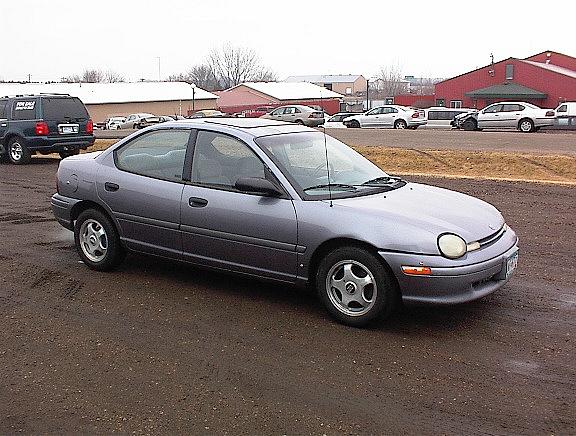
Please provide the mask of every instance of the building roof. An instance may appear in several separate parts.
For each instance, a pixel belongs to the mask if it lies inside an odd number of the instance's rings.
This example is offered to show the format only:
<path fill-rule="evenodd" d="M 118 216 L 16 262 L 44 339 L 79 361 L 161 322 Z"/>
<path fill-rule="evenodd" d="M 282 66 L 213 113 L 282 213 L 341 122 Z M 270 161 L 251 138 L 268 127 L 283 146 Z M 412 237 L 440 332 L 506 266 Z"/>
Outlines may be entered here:
<path fill-rule="evenodd" d="M 576 71 L 556 65 L 549 63 L 545 63 L 526 60 L 519 60 L 521 62 L 535 66 L 546 70 L 555 72 L 572 78 L 576 78 Z"/>
<path fill-rule="evenodd" d="M 183 82 L 121 82 L 119 83 L 0 83 L 0 96 L 51 93 L 67 94 L 80 98 L 84 104 L 130 103 L 141 102 L 191 100 L 202 100 L 217 99 L 217 96 L 200 88 L 193 89 L 191 85 Z"/>
<path fill-rule="evenodd" d="M 503 84 L 495 85 L 465 93 L 466 96 L 473 98 L 479 98 L 483 99 L 490 98 L 523 99 L 547 99 L 547 94 L 541 92 L 518 84 L 509 82 Z"/>
<path fill-rule="evenodd" d="M 323 83 L 351 83 L 355 82 L 359 78 L 364 76 L 360 75 L 302 75 L 300 76 L 290 76 L 285 79 L 285 82 L 300 82 Z"/>
<path fill-rule="evenodd" d="M 244 86 L 271 97 L 277 100 L 282 101 L 301 100 L 312 99 L 343 98 L 344 96 L 338 93 L 326 89 L 326 88 L 307 82 L 245 82 L 230 89 L 233 90 L 240 86 Z"/>

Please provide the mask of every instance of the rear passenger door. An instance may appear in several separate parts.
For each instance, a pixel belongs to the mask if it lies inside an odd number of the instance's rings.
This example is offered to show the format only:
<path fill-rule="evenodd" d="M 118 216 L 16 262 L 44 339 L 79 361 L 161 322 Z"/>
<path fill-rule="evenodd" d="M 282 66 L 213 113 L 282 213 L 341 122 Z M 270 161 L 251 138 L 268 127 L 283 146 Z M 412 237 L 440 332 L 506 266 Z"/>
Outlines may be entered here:
<path fill-rule="evenodd" d="M 194 148 L 190 182 L 184 189 L 182 201 L 182 217 L 181 224 L 184 259 L 198 264 L 291 282 L 295 280 L 297 265 L 297 222 L 292 200 L 287 196 L 279 198 L 241 192 L 234 187 L 239 177 L 255 177 L 266 178 L 279 186 L 278 182 L 264 163 L 247 144 L 234 137 L 222 133 L 200 130 Z"/>
<path fill-rule="evenodd" d="M 131 249 L 161 256 L 180 257 L 182 248 L 179 226 L 180 222 L 180 206 L 184 185 L 182 175 L 191 131 L 187 129 L 164 129 L 148 132 L 136 137 L 114 152 L 114 161 L 102 166 L 97 183 L 97 191 L 100 198 L 112 212 L 120 226 L 122 239 Z"/>
<path fill-rule="evenodd" d="M 504 104 L 503 106 L 501 118 L 502 126 L 508 128 L 518 128 L 518 122 L 522 117 L 522 113 L 525 107 L 521 105 L 517 104 Z"/>

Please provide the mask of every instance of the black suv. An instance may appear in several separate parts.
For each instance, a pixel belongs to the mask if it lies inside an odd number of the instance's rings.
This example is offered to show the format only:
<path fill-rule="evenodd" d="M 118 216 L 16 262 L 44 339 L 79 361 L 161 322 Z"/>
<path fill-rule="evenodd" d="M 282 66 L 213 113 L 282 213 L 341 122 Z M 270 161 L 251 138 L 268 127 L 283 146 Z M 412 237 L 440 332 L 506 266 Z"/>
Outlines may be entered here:
<path fill-rule="evenodd" d="M 48 154 L 57 152 L 63 158 L 79 153 L 79 149 L 85 149 L 94 144 L 93 124 L 84 105 L 80 99 L 68 95 L 48 94 L 41 94 L 0 98 L 0 160 L 9 160 L 15 164 L 24 164 L 29 162 L 33 153 Z"/>

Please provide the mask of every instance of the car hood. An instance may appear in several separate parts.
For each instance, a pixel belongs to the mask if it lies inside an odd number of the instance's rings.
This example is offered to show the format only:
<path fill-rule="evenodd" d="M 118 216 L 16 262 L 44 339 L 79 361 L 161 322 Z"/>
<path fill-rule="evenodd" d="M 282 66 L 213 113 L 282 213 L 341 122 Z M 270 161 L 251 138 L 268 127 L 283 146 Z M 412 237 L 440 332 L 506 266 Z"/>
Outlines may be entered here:
<path fill-rule="evenodd" d="M 356 213 L 361 212 L 400 229 L 412 228 L 420 231 L 424 230 L 434 235 L 434 239 L 440 234 L 448 232 L 458 234 L 468 243 L 484 238 L 494 233 L 503 226 L 504 220 L 500 212 L 493 206 L 479 199 L 460 193 L 441 188 L 415 183 L 408 183 L 404 187 L 378 194 L 352 198 L 333 200 L 334 205 L 354 209 Z"/>

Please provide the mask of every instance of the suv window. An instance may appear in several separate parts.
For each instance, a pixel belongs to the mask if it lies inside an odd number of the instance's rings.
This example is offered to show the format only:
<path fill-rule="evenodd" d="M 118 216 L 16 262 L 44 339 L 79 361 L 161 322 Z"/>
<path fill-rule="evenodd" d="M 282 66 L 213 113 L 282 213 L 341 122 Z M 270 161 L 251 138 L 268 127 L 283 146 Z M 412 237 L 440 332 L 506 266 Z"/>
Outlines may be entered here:
<path fill-rule="evenodd" d="M 558 106 L 557 112 L 567 112 L 567 106 L 568 105 L 564 104 L 559 107 Z M 1 101 L 0 104 L 0 119 L 1 117 L 1 112 L 2 108 L 1 107 Z"/>
<path fill-rule="evenodd" d="M 76 121 L 85 120 L 89 118 L 88 114 L 84 105 L 78 98 L 46 97 L 41 98 L 43 114 L 43 119 L 48 120 L 63 120 L 68 118 L 76 120 Z"/>
<path fill-rule="evenodd" d="M 0 100 L 0 119 L 4 119 L 7 118 L 6 110 L 5 109 L 7 104 L 7 100 Z"/>
<path fill-rule="evenodd" d="M 254 152 L 244 143 L 232 137 L 219 133 L 199 130 L 194 151 L 191 182 L 200 184 L 235 190 L 235 184 L 238 179 L 244 177 L 266 178 L 265 166 Z"/>
<path fill-rule="evenodd" d="M 36 99 L 30 100 L 15 100 L 13 104 L 12 115 L 12 120 L 32 120 L 36 119 Z"/>
<path fill-rule="evenodd" d="M 172 130 L 155 131 L 139 136 L 118 150 L 115 155 L 117 167 L 122 170 L 141 175 L 176 182 L 182 181 L 182 175 L 187 147 L 190 134 L 189 130 Z"/>

